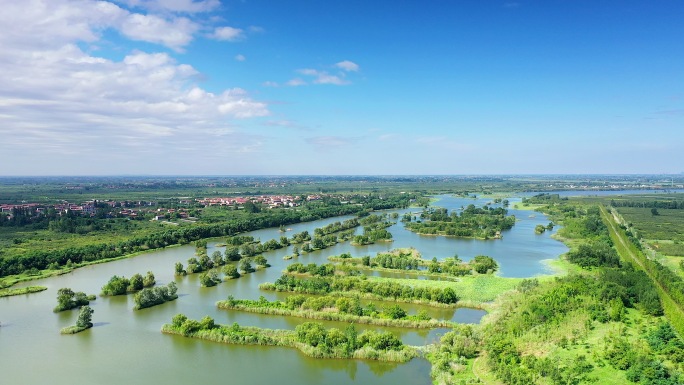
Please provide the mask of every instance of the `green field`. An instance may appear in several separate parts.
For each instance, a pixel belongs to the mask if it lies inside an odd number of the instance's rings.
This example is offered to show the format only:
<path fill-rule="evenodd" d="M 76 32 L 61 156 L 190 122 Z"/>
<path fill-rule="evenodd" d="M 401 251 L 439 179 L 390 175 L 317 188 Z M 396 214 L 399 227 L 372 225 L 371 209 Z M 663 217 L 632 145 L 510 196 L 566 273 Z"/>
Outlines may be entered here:
<path fill-rule="evenodd" d="M 664 240 L 684 242 L 684 210 L 658 209 L 658 215 L 653 215 L 650 208 L 619 207 L 617 209 L 627 223 L 631 223 L 638 232 L 641 237 L 650 241 Z"/>

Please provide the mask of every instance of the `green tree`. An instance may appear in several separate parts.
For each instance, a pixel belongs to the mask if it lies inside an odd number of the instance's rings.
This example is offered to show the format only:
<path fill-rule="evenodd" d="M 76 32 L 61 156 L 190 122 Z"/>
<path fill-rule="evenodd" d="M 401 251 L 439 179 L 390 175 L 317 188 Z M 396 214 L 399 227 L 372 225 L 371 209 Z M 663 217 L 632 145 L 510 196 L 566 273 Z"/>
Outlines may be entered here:
<path fill-rule="evenodd" d="M 92 323 L 92 315 L 94 312 L 92 308 L 87 305 L 82 307 L 79 313 L 76 325 L 80 328 L 88 328 L 93 326 Z"/>
<path fill-rule="evenodd" d="M 222 251 L 217 250 L 212 253 L 212 261 L 215 267 L 222 266 L 225 264 L 225 261 L 221 252 Z"/>
<path fill-rule="evenodd" d="M 250 273 L 255 271 L 251 264 L 250 258 L 244 258 L 240 260 L 239 265 L 239 270 L 243 272 L 244 273 Z"/>
<path fill-rule="evenodd" d="M 442 271 L 441 267 L 439 263 L 436 258 L 437 257 L 433 257 L 433 258 L 429 265 L 428 266 L 428 271 L 431 273 L 441 273 Z"/>
<path fill-rule="evenodd" d="M 264 267 L 268 267 L 270 266 L 268 263 L 267 259 L 262 255 L 257 255 L 253 260 L 256 265 Z"/>
<path fill-rule="evenodd" d="M 388 315 L 391 319 L 401 319 L 405 318 L 407 314 L 405 310 L 400 307 L 396 304 L 389 306 L 384 309 L 384 313 Z"/>
<path fill-rule="evenodd" d="M 498 268 L 498 264 L 492 257 L 481 255 L 479 255 L 474 257 L 474 258 L 471 262 L 475 271 L 480 274 L 485 274 L 489 272 L 495 272 Z"/>
<path fill-rule="evenodd" d="M 216 272 L 214 271 L 210 271 L 201 274 L 199 280 L 200 278 L 200 284 L 205 287 L 210 287 L 215 286 L 220 282 L 221 282 Z"/>
<path fill-rule="evenodd" d="M 144 286 L 143 283 L 143 279 L 142 275 L 138 274 L 134 274 L 130 279 L 129 282 L 129 286 L 127 290 L 130 292 L 133 291 L 137 291 L 142 290 Z"/>
<path fill-rule="evenodd" d="M 226 277 L 233 278 L 239 278 L 240 274 L 236 266 L 232 264 L 228 264 L 223 267 L 223 272 Z"/>
<path fill-rule="evenodd" d="M 177 262 L 175 265 L 175 275 L 178 276 L 183 276 L 187 274 L 186 270 L 184 268 L 182 263 L 181 262 Z"/>
<path fill-rule="evenodd" d="M 57 298 L 58 304 L 53 311 L 57 312 L 70 309 L 74 307 L 74 299 L 75 293 L 69 288 L 60 288 L 58 292 Z"/>
<path fill-rule="evenodd" d="M 231 246 L 233 247 L 227 247 L 226 250 L 225 255 L 225 259 L 229 261 L 236 261 L 240 260 L 241 257 L 239 252 L 239 248 L 235 246 Z"/>
<path fill-rule="evenodd" d="M 121 295 L 126 294 L 129 284 L 129 280 L 124 277 L 113 276 L 109 281 L 102 289 L 102 295 Z"/>
<path fill-rule="evenodd" d="M 150 271 L 149 270 L 146 274 L 145 278 L 143 280 L 143 286 L 146 287 L 150 287 L 155 285 L 156 281 L 154 274 Z"/>

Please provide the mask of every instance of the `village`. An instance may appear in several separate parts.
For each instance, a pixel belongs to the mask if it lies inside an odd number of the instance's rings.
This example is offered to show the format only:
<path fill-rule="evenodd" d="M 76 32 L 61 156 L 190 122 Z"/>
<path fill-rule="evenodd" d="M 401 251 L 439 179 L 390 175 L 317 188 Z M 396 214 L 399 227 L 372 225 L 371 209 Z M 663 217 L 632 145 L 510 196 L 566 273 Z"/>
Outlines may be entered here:
<path fill-rule="evenodd" d="M 98 215 L 111 218 L 116 217 L 127 217 L 131 219 L 147 219 L 154 220 L 177 219 L 191 219 L 191 210 L 208 206 L 227 206 L 237 210 L 242 209 L 246 203 L 257 204 L 265 208 L 284 208 L 300 206 L 303 201 L 313 201 L 322 199 L 322 195 L 293 196 L 289 195 L 262 195 L 256 196 L 220 197 L 190 199 L 186 198 L 161 202 L 155 201 L 125 201 L 103 200 L 90 200 L 80 203 L 72 203 L 65 201 L 55 204 L 33 203 L 26 202 L 18 204 L 0 204 L 0 212 L 5 220 L 11 220 L 19 213 L 26 217 L 38 217 L 48 215 L 71 215 L 87 217 L 94 217 Z"/>

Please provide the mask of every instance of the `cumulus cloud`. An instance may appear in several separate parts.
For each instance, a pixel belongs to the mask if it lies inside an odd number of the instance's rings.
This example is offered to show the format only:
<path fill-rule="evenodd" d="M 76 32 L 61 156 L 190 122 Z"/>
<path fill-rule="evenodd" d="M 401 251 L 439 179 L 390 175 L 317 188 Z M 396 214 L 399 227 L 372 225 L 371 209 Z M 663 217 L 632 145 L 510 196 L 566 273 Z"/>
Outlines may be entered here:
<path fill-rule="evenodd" d="M 350 72 L 355 72 L 359 70 L 359 66 L 356 63 L 347 60 L 336 63 L 335 66 L 345 71 Z"/>
<path fill-rule="evenodd" d="M 125 37 L 159 43 L 172 47 L 181 47 L 188 43 L 196 28 L 190 20 L 182 18 L 165 19 L 157 16 L 133 13 L 108 1 L 28 0 L 5 5 L 0 17 L 0 100 L 0 138 L 17 154 L 83 154 L 89 152 L 104 157 L 111 149 L 126 148 L 151 154 L 191 148 L 203 149 L 208 137 L 225 138 L 211 143 L 223 143 L 223 150 L 236 152 L 253 151 L 261 145 L 263 138 L 240 133 L 237 124 L 238 120 L 269 115 L 268 106 L 251 98 L 245 90 L 237 88 L 213 93 L 197 85 L 198 71 L 190 65 L 180 63 L 168 53 L 132 51 L 119 60 L 95 56 L 79 47 L 81 42 L 98 43 L 104 30 L 117 29 Z"/>
<path fill-rule="evenodd" d="M 211 37 L 218 40 L 229 41 L 236 41 L 242 39 L 244 36 L 244 31 L 241 29 L 228 26 L 222 27 L 217 27 L 214 31 L 210 36 Z"/>
<path fill-rule="evenodd" d="M 124 18 L 120 26 L 120 32 L 130 39 L 144 41 L 161 44 L 177 50 L 181 50 L 185 46 L 193 39 L 193 34 L 200 28 L 197 24 L 186 18 L 176 18 L 170 21 L 155 15 L 131 14 Z"/>

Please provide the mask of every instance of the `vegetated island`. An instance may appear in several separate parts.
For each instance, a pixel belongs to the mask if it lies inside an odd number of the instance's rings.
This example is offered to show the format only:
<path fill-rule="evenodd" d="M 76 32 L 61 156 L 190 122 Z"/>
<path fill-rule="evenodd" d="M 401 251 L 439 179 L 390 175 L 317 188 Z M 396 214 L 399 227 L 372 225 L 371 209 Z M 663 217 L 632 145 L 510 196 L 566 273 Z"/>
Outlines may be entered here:
<path fill-rule="evenodd" d="M 419 355 L 417 349 L 404 344 L 390 332 L 365 331 L 359 334 L 351 323 L 344 331 L 335 328 L 325 329 L 321 323 L 305 322 L 297 326 L 294 331 L 241 326 L 236 323 L 229 326 L 215 324 L 214 320 L 207 316 L 199 321 L 188 319 L 184 314 L 178 314 L 172 318 L 172 323 L 163 325 L 161 331 L 166 334 L 171 334 L 229 344 L 278 346 L 290 347 L 298 349 L 308 356 L 315 358 L 351 358 L 395 362 L 406 362 Z"/>
<path fill-rule="evenodd" d="M 87 295 L 83 292 L 75 292 L 69 288 L 59 288 L 57 298 L 58 304 L 53 310 L 53 312 L 59 312 L 68 310 L 76 308 L 87 305 L 92 301 L 96 299 L 96 295 Z"/>
<path fill-rule="evenodd" d="M 459 215 L 457 211 L 449 211 L 444 208 L 426 208 L 421 214 L 419 219 L 414 220 L 410 214 L 405 214 L 402 220 L 408 230 L 423 235 L 438 235 L 482 239 L 496 239 L 501 238 L 501 231 L 512 229 L 516 220 L 514 215 L 507 216 L 507 209 L 502 207 L 494 208 L 487 206 L 479 208 L 470 203 Z"/>
<path fill-rule="evenodd" d="M 166 302 L 174 300 L 178 298 L 177 291 L 177 286 L 175 282 L 171 282 L 165 286 L 158 286 L 150 288 L 145 288 L 138 292 L 134 296 L 134 310 L 138 310 L 162 304 Z"/>
<path fill-rule="evenodd" d="M 269 301 L 262 296 L 257 300 L 234 299 L 231 295 L 227 300 L 217 302 L 217 307 L 221 309 L 242 311 L 268 315 L 293 316 L 301 318 L 375 325 L 380 326 L 412 328 L 447 328 L 452 327 L 456 324 L 450 321 L 431 319 L 425 310 L 420 311 L 416 314 L 410 315 L 402 308 L 396 304 L 379 309 L 372 303 L 362 306 L 358 297 L 354 298 L 327 296 L 310 297 L 302 295 L 291 295 L 284 301 Z"/>
<path fill-rule="evenodd" d="M 3 297 L 13 296 L 18 295 L 34 293 L 43 291 L 48 289 L 47 287 L 41 286 L 27 286 L 29 287 L 17 288 L 10 288 L 0 289 L 0 298 Z"/>
<path fill-rule="evenodd" d="M 361 298 L 375 299 L 389 301 L 416 303 L 442 307 L 456 307 L 459 298 L 451 287 L 427 287 L 420 285 L 413 286 L 388 280 L 370 279 L 365 276 L 329 277 L 316 276 L 308 279 L 303 279 L 284 274 L 273 283 L 264 283 L 259 285 L 259 289 L 266 290 L 310 294 L 327 294 L 339 296 L 357 296 Z"/>
<path fill-rule="evenodd" d="M 331 256 L 327 259 L 338 264 L 337 269 L 346 269 L 346 266 L 352 266 L 357 269 L 364 270 L 398 272 L 442 278 L 450 278 L 476 274 L 494 274 L 498 269 L 498 264 L 493 258 L 482 255 L 475 256 L 470 262 L 463 262 L 457 255 L 438 261 L 435 257 L 431 260 L 422 259 L 420 254 L 415 248 L 401 248 L 385 252 L 378 252 L 375 257 L 366 256 L 359 258 L 352 257 L 350 253 L 345 253 L 338 256 Z M 288 272 L 295 271 L 302 272 L 308 268 L 300 264 L 292 264 L 287 267 Z"/>
<path fill-rule="evenodd" d="M 61 329 L 61 334 L 76 334 L 93 327 L 92 318 L 93 310 L 90 306 L 86 305 L 81 307 L 76 324 L 71 326 L 66 327 Z"/>

